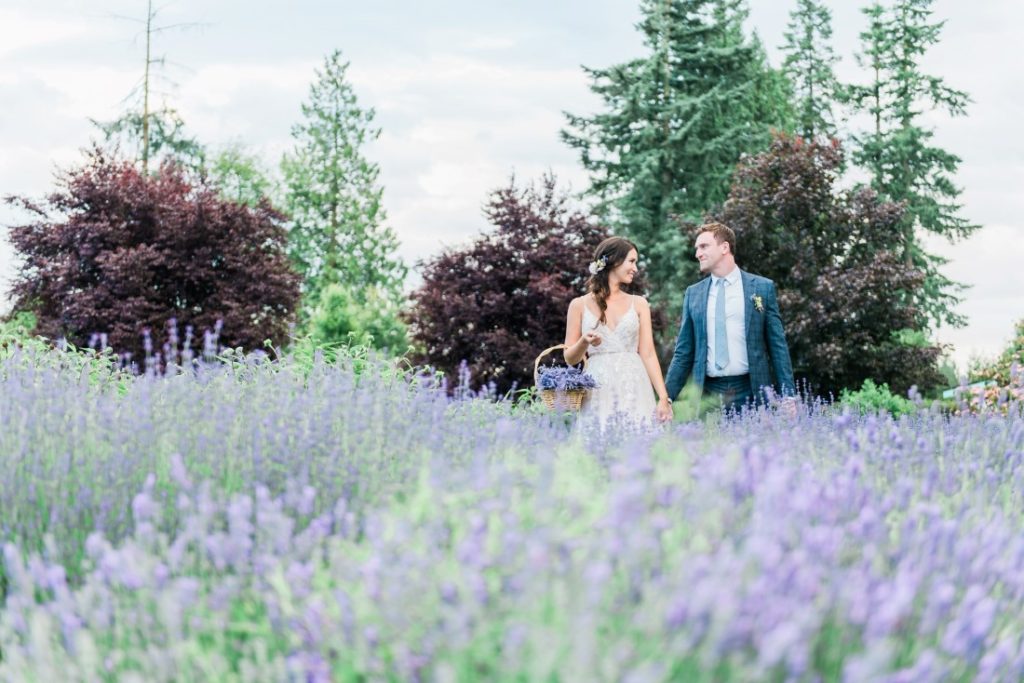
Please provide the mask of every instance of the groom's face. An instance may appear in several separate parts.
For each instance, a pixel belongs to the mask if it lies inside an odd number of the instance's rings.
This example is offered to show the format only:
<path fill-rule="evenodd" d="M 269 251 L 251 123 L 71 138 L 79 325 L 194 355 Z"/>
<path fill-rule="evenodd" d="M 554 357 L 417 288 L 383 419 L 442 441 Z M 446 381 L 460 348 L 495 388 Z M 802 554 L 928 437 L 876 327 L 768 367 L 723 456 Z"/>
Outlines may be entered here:
<path fill-rule="evenodd" d="M 695 256 L 699 263 L 699 268 L 702 273 L 710 272 L 723 257 L 728 249 L 728 243 L 724 241 L 720 243 L 715 240 L 713 232 L 708 231 L 698 234 L 695 244 Z"/>

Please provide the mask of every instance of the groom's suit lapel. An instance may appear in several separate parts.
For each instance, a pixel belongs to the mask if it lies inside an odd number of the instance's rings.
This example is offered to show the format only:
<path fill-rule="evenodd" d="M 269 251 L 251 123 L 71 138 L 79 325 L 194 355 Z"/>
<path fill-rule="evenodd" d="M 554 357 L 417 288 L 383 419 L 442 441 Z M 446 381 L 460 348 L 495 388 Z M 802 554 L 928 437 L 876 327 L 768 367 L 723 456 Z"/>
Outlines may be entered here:
<path fill-rule="evenodd" d="M 741 269 L 741 279 L 743 287 L 743 292 L 745 312 L 745 332 L 749 342 L 753 314 L 755 310 L 752 297 L 756 294 L 753 278 L 746 272 Z"/>
<path fill-rule="evenodd" d="M 708 335 L 707 326 L 707 310 L 708 298 L 710 290 L 711 277 L 709 275 L 700 285 L 696 302 L 695 321 L 702 333 L 702 337 L 706 345 Z"/>

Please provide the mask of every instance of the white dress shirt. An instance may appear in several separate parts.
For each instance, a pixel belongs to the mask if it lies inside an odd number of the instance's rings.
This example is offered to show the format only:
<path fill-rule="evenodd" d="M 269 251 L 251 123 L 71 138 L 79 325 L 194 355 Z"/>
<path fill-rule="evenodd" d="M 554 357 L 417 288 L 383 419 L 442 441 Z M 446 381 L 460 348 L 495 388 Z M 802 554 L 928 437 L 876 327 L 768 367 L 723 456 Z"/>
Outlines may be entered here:
<path fill-rule="evenodd" d="M 747 374 L 749 370 L 746 342 L 745 319 L 745 304 L 741 272 L 737 266 L 722 279 L 712 275 L 707 306 L 707 332 L 708 350 L 706 372 L 708 377 L 731 376 Z M 716 368 L 714 351 L 716 342 L 716 309 L 719 279 L 725 280 L 726 312 L 726 329 L 728 338 L 729 362 L 723 370 Z"/>

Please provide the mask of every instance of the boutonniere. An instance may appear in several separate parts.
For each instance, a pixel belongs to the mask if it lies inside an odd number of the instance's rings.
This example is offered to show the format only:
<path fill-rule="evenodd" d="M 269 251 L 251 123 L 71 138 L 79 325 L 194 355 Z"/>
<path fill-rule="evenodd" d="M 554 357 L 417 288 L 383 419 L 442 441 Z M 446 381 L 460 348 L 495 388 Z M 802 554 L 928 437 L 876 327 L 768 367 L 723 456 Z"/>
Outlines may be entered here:
<path fill-rule="evenodd" d="M 758 312 L 764 312 L 764 305 L 763 300 L 761 296 L 756 294 L 751 295 L 751 300 L 755 307 Z"/>

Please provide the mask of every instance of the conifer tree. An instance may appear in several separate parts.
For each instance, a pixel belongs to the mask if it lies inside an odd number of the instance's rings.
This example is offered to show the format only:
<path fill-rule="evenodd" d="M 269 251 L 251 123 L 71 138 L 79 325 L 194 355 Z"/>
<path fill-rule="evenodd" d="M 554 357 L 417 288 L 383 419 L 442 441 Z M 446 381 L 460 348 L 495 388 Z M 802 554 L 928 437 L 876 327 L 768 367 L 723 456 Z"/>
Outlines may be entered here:
<path fill-rule="evenodd" d="M 177 110 L 165 103 L 161 106 L 154 106 L 160 74 L 158 69 L 166 64 L 165 57 L 154 57 L 154 37 L 171 29 L 183 29 L 196 25 L 191 23 L 179 23 L 168 25 L 158 25 L 157 20 L 161 10 L 151 0 L 147 0 L 145 17 L 141 19 L 125 18 L 143 26 L 145 50 L 142 77 L 133 94 L 138 96 L 137 102 L 115 120 L 107 122 L 92 121 L 100 130 L 106 143 L 134 155 L 139 162 L 144 173 L 149 173 L 150 167 L 159 168 L 163 161 L 169 160 L 201 176 L 205 165 L 206 150 L 195 138 L 186 134 L 183 120 Z"/>
<path fill-rule="evenodd" d="M 383 188 L 378 184 L 379 166 L 366 158 L 363 147 L 381 134 L 374 124 L 374 109 L 361 107 L 347 76 L 348 63 L 343 61 L 341 51 L 335 51 L 325 61 L 310 89 L 309 98 L 302 106 L 303 120 L 292 128 L 295 148 L 283 158 L 281 165 L 285 189 L 284 207 L 290 216 L 289 253 L 303 279 L 304 312 L 307 316 L 317 304 L 319 293 L 329 284 L 339 284 L 354 292 L 376 287 L 396 296 L 407 272 L 396 255 L 398 241 L 394 231 L 384 223 L 385 213 L 382 204 Z"/>
<path fill-rule="evenodd" d="M 845 88 L 846 99 L 854 111 L 870 114 L 872 124 L 871 133 L 853 136 L 859 148 L 853 153 L 856 160 L 870 170 L 877 168 L 874 149 L 866 149 L 882 134 L 883 99 L 884 79 L 886 75 L 885 64 L 892 49 L 887 12 L 880 2 L 876 0 L 873 4 L 861 10 L 868 20 L 868 27 L 859 34 L 861 49 L 855 56 L 857 63 L 871 74 L 871 81 L 866 85 L 851 85 Z M 870 159 L 865 159 L 864 154 L 869 154 Z"/>
<path fill-rule="evenodd" d="M 171 161 L 198 176 L 202 176 L 207 160 L 207 149 L 193 136 L 188 134 L 184 121 L 178 111 L 168 105 L 155 110 L 128 110 L 115 120 L 107 122 L 91 121 L 99 128 L 104 142 L 109 148 L 122 150 L 138 159 L 144 172 L 159 168 L 164 161 Z"/>
<path fill-rule="evenodd" d="M 965 92 L 948 87 L 942 78 L 924 73 L 922 66 L 923 56 L 938 42 L 944 22 L 933 20 L 932 0 L 896 0 L 888 9 L 876 3 L 865 10 L 870 25 L 862 35 L 862 49 L 858 61 L 872 73 L 872 82 L 851 90 L 853 110 L 872 115 L 873 129 L 854 137 L 856 148 L 853 159 L 870 173 L 872 186 L 883 198 L 906 203 L 906 215 L 900 226 L 901 255 L 906 263 L 922 270 L 926 276 L 924 285 L 917 294 L 918 302 L 933 323 L 965 324 L 965 319 L 953 310 L 962 286 L 950 280 L 938 270 L 947 261 L 925 251 L 919 235 L 926 232 L 954 241 L 966 237 L 979 227 L 960 215 L 962 207 L 958 200 L 961 190 L 952 182 L 961 160 L 957 155 L 933 145 L 934 131 L 922 120 L 930 111 L 943 110 L 952 116 L 964 116 L 969 99 Z"/>
<path fill-rule="evenodd" d="M 578 151 L 583 165 L 591 173 L 591 193 L 599 200 L 598 211 L 616 230 L 640 244 L 656 304 L 676 305 L 681 299 L 684 283 L 696 276 L 695 262 L 689 256 L 689 237 L 681 232 L 678 219 L 699 220 L 727 197 L 730 175 L 743 154 L 756 152 L 768 146 L 772 127 L 784 127 L 789 119 L 788 90 L 784 76 L 768 66 L 764 49 L 756 37 L 746 37 L 742 26 L 747 14 L 743 0 L 642 0 L 640 28 L 649 54 L 628 62 L 598 69 L 584 68 L 592 80 L 591 88 L 604 102 L 603 110 L 591 116 L 567 114 L 568 125 L 562 139 Z"/>
<path fill-rule="evenodd" d="M 839 92 L 838 82 L 833 69 L 838 60 L 831 45 L 832 29 L 832 12 L 819 0 L 797 0 L 797 5 L 791 14 L 790 22 L 785 33 L 783 72 L 788 76 L 794 91 L 795 130 L 809 141 L 819 136 L 834 137 L 836 133 L 836 122 L 833 108 Z"/>

